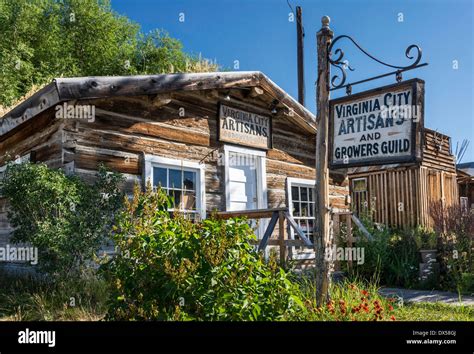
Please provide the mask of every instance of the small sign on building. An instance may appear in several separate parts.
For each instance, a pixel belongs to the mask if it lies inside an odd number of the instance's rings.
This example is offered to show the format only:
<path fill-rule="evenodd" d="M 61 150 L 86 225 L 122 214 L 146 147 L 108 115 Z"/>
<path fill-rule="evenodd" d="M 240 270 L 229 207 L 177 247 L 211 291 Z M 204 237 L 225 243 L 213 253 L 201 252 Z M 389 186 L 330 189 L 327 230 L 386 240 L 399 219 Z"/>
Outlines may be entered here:
<path fill-rule="evenodd" d="M 228 106 L 220 103 L 218 124 L 219 122 L 218 139 L 221 141 L 258 148 L 265 149 L 271 148 L 271 119 L 270 117 Z"/>
<path fill-rule="evenodd" d="M 330 101 L 330 160 L 331 168 L 344 168 L 406 162 L 413 162 L 421 159 L 421 140 L 423 124 L 424 81 L 417 79 L 413 79 L 402 83 L 386 86 Z"/>

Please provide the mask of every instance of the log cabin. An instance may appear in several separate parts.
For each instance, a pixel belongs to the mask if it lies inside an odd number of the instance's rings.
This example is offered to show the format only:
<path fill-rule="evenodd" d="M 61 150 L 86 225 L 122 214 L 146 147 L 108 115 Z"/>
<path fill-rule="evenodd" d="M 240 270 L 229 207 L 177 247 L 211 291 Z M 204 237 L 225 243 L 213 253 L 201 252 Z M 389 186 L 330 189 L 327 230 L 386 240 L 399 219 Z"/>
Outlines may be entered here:
<path fill-rule="evenodd" d="M 7 160 L 42 162 L 53 168 L 61 168 L 88 181 L 93 181 L 99 163 L 104 163 L 112 170 L 122 173 L 126 178 L 124 189 L 129 193 L 135 183 L 144 184 L 148 181 L 154 186 L 159 185 L 174 197 L 176 208 L 193 218 L 206 218 L 212 211 L 242 211 L 273 208 L 287 208 L 292 217 L 309 238 L 313 238 L 313 219 L 316 212 L 314 190 L 316 117 L 261 72 L 216 72 L 209 73 L 149 75 L 143 76 L 58 78 L 15 107 L 0 119 L 0 172 L 5 170 Z M 333 210 L 346 209 L 347 179 L 339 173 L 330 173 L 330 203 Z M 7 243 L 12 230 L 6 217 L 7 203 L 3 198 L 0 203 L 0 246 Z M 263 223 L 256 225 L 256 233 L 261 238 L 265 228 Z"/>

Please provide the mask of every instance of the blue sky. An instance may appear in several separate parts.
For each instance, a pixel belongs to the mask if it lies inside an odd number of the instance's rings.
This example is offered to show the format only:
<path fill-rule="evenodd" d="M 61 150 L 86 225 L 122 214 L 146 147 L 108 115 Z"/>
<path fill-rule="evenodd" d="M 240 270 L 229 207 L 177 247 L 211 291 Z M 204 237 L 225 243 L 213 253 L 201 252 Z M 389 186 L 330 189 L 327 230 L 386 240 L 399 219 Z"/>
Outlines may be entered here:
<path fill-rule="evenodd" d="M 329 15 L 335 36 L 344 34 L 352 36 L 371 54 L 386 62 L 396 65 L 407 65 L 411 62 L 403 55 L 409 44 L 418 44 L 423 50 L 422 62 L 428 62 L 430 66 L 404 73 L 404 79 L 418 77 L 426 81 L 425 110 L 425 126 L 451 136 L 454 150 L 457 141 L 468 139 L 472 142 L 462 162 L 474 161 L 474 98 L 472 86 L 474 82 L 473 61 L 473 0 L 288 0 L 294 10 L 297 4 L 303 8 L 303 23 L 305 31 L 305 62 L 306 106 L 315 113 L 316 49 L 316 32 L 321 28 L 321 16 Z M 225 68 L 232 69 L 237 59 L 239 63 L 239 70 L 258 70 L 263 72 L 292 96 L 297 98 L 296 55 L 296 23 L 290 21 L 290 9 L 286 0 L 133 0 L 112 0 L 113 10 L 141 24 L 143 32 L 156 28 L 164 29 L 182 42 L 186 51 L 214 60 Z M 393 70 L 372 61 L 356 50 L 349 41 L 340 41 L 346 57 L 356 70 L 348 74 L 348 82 L 360 80 Z M 394 76 L 353 87 L 353 93 L 395 82 Z M 344 95 L 343 89 L 332 93 L 332 98 Z M 454 59 L 458 64 L 458 69 L 453 68 Z"/>

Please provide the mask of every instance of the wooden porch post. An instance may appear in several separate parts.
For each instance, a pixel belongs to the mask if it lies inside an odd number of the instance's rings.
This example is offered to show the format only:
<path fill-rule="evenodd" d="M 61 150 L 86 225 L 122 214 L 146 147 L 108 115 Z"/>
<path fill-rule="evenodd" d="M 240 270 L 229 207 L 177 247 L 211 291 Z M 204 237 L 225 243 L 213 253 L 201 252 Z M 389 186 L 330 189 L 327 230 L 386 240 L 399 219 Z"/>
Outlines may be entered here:
<path fill-rule="evenodd" d="M 279 230 L 279 236 L 280 256 L 280 261 L 282 266 L 285 264 L 287 256 L 287 250 L 285 242 L 285 218 L 283 210 L 278 212 Z"/>
<path fill-rule="evenodd" d="M 322 306 L 328 297 L 329 283 L 330 279 L 329 268 L 329 262 L 325 258 L 326 247 L 330 247 L 330 231 L 329 229 L 330 217 L 328 185 L 329 181 L 328 158 L 328 135 L 329 113 L 329 72 L 328 49 L 333 37 L 333 33 L 329 26 L 330 19 L 327 15 L 322 18 L 322 27 L 317 35 L 318 74 L 316 91 L 317 109 L 317 126 L 316 149 L 316 205 L 317 207 L 315 220 L 316 234 L 314 246 L 316 259 L 316 289 L 317 305 Z"/>

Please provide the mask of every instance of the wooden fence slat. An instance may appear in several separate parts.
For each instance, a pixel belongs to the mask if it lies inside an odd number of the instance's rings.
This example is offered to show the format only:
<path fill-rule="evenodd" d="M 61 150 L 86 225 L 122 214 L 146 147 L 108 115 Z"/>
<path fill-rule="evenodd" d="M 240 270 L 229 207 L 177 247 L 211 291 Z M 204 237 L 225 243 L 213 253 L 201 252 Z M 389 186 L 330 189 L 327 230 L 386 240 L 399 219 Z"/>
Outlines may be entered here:
<path fill-rule="evenodd" d="M 284 212 L 285 217 L 290 226 L 294 229 L 297 235 L 304 241 L 305 245 L 309 247 L 313 247 L 313 243 L 308 239 L 304 233 L 296 223 L 294 219 L 290 216 L 288 212 L 286 212 L 288 211 Z"/>
<path fill-rule="evenodd" d="M 366 237 L 370 240 L 373 240 L 373 237 L 368 231 L 362 223 L 355 215 L 351 215 L 351 218 L 352 220 Z"/>
<path fill-rule="evenodd" d="M 258 250 L 261 251 L 265 249 L 267 245 L 268 240 L 271 236 L 273 232 L 277 222 L 279 214 L 277 211 L 274 211 L 269 224 L 261 241 Z"/>

